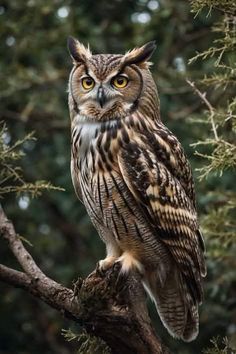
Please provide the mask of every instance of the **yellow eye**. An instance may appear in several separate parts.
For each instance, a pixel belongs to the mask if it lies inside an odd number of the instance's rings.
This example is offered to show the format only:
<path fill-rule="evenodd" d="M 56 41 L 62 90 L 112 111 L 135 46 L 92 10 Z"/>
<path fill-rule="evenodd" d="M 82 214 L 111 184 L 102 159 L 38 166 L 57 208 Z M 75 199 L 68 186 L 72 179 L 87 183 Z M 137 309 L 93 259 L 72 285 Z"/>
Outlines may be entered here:
<path fill-rule="evenodd" d="M 94 80 L 90 77 L 89 76 L 82 79 L 82 85 L 84 89 L 88 90 L 93 88 L 95 84 Z"/>
<path fill-rule="evenodd" d="M 126 87 L 128 83 L 128 79 L 124 76 L 120 75 L 116 77 L 112 80 L 112 85 L 117 88 L 122 88 Z"/>

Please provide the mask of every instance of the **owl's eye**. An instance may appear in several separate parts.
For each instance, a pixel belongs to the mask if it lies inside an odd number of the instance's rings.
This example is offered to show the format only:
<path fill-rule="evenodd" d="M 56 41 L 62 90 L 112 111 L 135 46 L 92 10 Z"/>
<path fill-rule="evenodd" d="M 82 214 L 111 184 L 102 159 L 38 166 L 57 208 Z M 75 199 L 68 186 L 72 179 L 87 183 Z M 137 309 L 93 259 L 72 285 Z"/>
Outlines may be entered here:
<path fill-rule="evenodd" d="M 122 75 L 118 75 L 120 76 L 116 76 L 112 81 L 112 85 L 116 88 L 122 88 L 126 87 L 128 83 L 128 79 L 124 76 Z"/>
<path fill-rule="evenodd" d="M 90 77 L 88 76 L 82 79 L 82 85 L 84 89 L 88 90 L 93 88 L 95 84 L 94 80 Z"/>

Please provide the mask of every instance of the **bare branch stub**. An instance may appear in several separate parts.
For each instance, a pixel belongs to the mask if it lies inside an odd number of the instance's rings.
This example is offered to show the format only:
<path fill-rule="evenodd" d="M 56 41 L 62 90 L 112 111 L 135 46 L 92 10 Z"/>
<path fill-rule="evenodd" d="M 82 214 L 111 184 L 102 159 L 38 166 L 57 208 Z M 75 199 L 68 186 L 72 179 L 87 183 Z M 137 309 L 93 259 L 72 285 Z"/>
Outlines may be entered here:
<path fill-rule="evenodd" d="M 39 268 L 16 234 L 13 224 L 9 220 L 0 206 L 0 234 L 8 241 L 9 247 L 19 262 L 24 271 L 23 272 L 0 265 L 0 280 L 15 287 L 20 287 L 35 297 L 43 301 L 52 307 L 58 310 L 70 319 L 83 325 L 88 333 L 102 338 L 109 346 L 113 354 L 168 354 L 169 350 L 163 345 L 160 339 L 156 334 L 150 320 L 146 305 L 146 296 L 141 281 L 141 275 L 137 273 L 130 274 L 126 276 L 121 276 L 119 263 L 103 274 L 95 270 L 83 281 L 80 279 L 75 285 L 74 291 L 65 287 L 46 276 Z"/>

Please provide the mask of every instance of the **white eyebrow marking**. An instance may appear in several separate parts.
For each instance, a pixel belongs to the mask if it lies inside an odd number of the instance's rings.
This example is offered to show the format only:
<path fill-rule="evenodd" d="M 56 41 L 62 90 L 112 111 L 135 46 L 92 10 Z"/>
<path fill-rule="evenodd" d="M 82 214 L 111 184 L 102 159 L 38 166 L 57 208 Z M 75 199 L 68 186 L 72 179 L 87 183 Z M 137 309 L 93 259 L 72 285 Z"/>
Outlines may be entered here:
<path fill-rule="evenodd" d="M 88 75 L 92 78 L 93 78 L 96 83 L 98 82 L 98 79 L 94 73 L 88 68 Z M 87 77 L 87 74 L 85 74 L 84 77 Z"/>
<path fill-rule="evenodd" d="M 118 73 L 119 75 L 119 70 L 116 69 L 107 76 L 104 81 L 99 80 L 95 73 L 89 68 L 88 69 L 88 73 L 91 78 L 93 78 L 96 83 L 106 83 L 110 81 L 113 77 L 117 76 Z M 123 74 L 121 75 L 127 77 L 128 80 L 129 77 L 125 74 Z M 86 74 L 85 77 L 87 76 Z"/>

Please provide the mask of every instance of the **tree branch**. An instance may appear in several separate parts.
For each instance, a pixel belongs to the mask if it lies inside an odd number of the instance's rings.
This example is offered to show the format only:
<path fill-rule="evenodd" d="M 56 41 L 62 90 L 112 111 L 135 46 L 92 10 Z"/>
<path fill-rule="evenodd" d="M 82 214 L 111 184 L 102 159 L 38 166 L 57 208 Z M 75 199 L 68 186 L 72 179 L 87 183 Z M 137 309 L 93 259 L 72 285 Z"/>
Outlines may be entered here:
<path fill-rule="evenodd" d="M 206 92 L 202 93 L 195 85 L 195 83 L 187 79 L 187 82 L 191 87 L 194 91 L 200 98 L 205 104 L 209 110 L 210 114 L 210 121 L 212 126 L 212 130 L 214 134 L 215 140 L 219 140 L 218 134 L 217 132 L 217 128 L 214 119 L 215 111 L 213 107 L 209 101 L 207 100 L 206 96 Z"/>
<path fill-rule="evenodd" d="M 40 269 L 38 267 L 29 253 L 24 247 L 21 240 L 17 235 L 14 228 L 13 224 L 8 220 L 2 208 L 0 206 L 0 229 L 3 236 L 7 241 L 11 250 L 22 267 L 27 274 L 33 279 L 37 280 L 40 278 L 44 277 L 44 275 Z"/>
<path fill-rule="evenodd" d="M 29 277 L 24 273 L 7 267 L 1 264 L 0 265 L 0 280 L 6 283 L 15 287 L 20 287 L 18 288 L 26 289 L 30 287 L 31 281 Z"/>
<path fill-rule="evenodd" d="M 0 233 L 8 243 L 10 248 L 24 271 L 23 272 L 12 269 L 0 264 L 0 280 L 12 286 L 21 288 L 61 312 L 67 317 L 79 323 L 84 326 L 88 333 L 99 337 L 103 339 L 111 349 L 112 354 L 168 354 L 169 350 L 163 345 L 159 337 L 156 335 L 151 323 L 146 306 L 146 296 L 141 282 L 140 275 L 136 273 L 125 276 L 120 276 L 120 265 L 118 264 L 104 274 L 99 274 L 96 270 L 88 276 L 85 280 L 79 279 L 75 284 L 74 290 L 65 287 L 46 276 L 37 265 L 30 254 L 25 248 L 21 240 L 17 235 L 12 222 L 8 220 L 3 210 L 0 205 Z"/>

